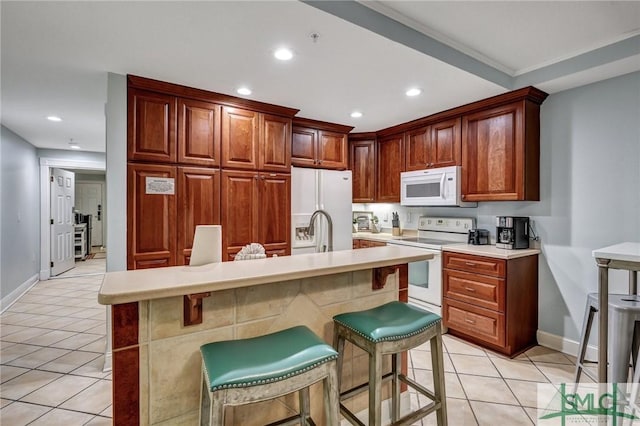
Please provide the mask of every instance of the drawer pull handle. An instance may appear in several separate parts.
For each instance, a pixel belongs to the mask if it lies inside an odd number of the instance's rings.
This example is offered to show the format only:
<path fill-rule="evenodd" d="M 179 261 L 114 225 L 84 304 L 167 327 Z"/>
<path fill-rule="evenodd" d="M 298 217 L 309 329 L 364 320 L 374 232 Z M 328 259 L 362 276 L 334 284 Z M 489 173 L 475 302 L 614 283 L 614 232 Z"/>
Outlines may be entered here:
<path fill-rule="evenodd" d="M 470 324 L 474 324 L 477 322 L 473 321 L 475 320 L 465 319 L 466 322 Z"/>
<path fill-rule="evenodd" d="M 469 287 L 465 287 L 465 289 L 469 292 L 474 292 L 477 291 L 473 288 Z"/>
<path fill-rule="evenodd" d="M 472 262 L 466 262 L 464 263 L 468 266 L 476 266 L 476 264 Z"/>

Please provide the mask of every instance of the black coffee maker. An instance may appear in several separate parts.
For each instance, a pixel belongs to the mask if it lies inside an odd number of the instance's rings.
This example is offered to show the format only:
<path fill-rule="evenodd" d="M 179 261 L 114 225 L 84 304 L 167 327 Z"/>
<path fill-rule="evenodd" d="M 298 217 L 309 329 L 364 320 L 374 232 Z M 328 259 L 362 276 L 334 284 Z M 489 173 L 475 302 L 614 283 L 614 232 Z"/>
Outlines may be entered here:
<path fill-rule="evenodd" d="M 528 232 L 529 224 L 529 217 L 524 217 L 498 216 L 496 219 L 496 247 L 506 249 L 524 249 L 529 248 L 529 236 Z"/>

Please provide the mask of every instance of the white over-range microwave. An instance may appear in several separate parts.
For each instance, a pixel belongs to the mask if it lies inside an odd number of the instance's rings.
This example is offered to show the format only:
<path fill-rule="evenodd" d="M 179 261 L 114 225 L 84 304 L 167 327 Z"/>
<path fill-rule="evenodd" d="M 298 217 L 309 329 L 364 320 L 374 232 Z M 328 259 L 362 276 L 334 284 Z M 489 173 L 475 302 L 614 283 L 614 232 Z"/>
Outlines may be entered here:
<path fill-rule="evenodd" d="M 478 204 L 474 202 L 463 202 L 461 199 L 461 166 L 446 167 L 406 172 L 401 173 L 401 205 L 406 206 L 449 206 L 474 207 Z"/>

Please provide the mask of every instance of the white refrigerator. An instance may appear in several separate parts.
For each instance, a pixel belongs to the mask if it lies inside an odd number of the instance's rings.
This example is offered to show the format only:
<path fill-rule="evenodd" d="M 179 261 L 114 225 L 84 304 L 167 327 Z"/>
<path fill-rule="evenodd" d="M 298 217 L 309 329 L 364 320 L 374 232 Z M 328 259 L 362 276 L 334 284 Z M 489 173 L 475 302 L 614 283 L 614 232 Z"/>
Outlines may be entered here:
<path fill-rule="evenodd" d="M 320 215 L 316 218 L 316 223 L 314 236 L 310 236 L 308 230 L 310 218 L 314 211 L 321 209 L 329 213 L 333 224 L 333 251 L 352 249 L 352 171 L 341 171 L 291 167 L 291 199 L 292 255 L 325 251 L 328 244 L 328 224 L 324 216 Z"/>

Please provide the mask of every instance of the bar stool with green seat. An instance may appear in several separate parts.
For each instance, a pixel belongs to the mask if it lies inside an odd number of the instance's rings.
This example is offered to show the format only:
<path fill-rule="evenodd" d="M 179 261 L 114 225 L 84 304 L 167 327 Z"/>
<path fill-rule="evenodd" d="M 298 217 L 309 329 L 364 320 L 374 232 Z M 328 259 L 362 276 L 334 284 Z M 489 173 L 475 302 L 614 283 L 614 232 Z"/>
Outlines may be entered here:
<path fill-rule="evenodd" d="M 391 420 L 393 425 L 409 425 L 435 411 L 437 415 L 437 425 L 442 426 L 447 425 L 446 399 L 443 362 L 441 317 L 435 314 L 405 303 L 394 301 L 369 310 L 341 314 L 334 316 L 334 346 L 338 351 L 338 380 L 340 384 L 345 339 L 367 352 L 369 356 L 369 382 L 340 393 L 340 410 L 344 417 L 353 424 L 363 425 L 352 412 L 343 405 L 343 401 L 369 389 L 369 426 L 380 426 L 382 421 L 381 416 L 382 381 L 392 379 L 392 389 Z M 420 345 L 430 340 L 433 369 L 434 391 L 432 392 L 401 373 L 401 353 Z M 431 399 L 432 403 L 400 418 L 400 380 L 423 395 Z M 392 354 L 392 372 L 382 376 L 382 355 Z"/>
<path fill-rule="evenodd" d="M 224 425 L 225 407 L 240 405 L 274 399 L 299 390 L 300 410 L 298 414 L 275 423 L 279 425 L 299 424 L 304 425 L 314 425 L 310 415 L 309 386 L 321 380 L 324 380 L 324 400 L 327 425 L 337 425 L 339 414 L 339 390 L 337 386 L 337 352 L 305 326 L 298 326 L 274 333 L 253 338 L 216 342 L 203 345 L 200 349 L 203 360 L 200 417 L 200 425 L 208 424 L 218 426 Z"/>

